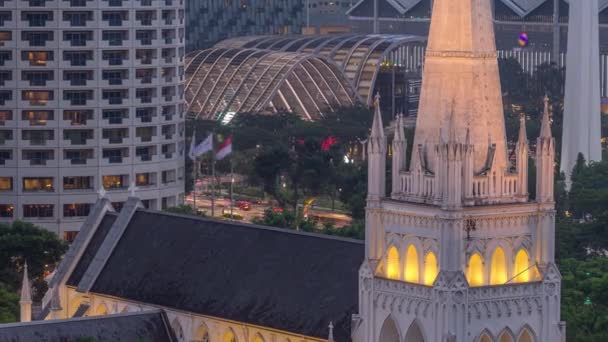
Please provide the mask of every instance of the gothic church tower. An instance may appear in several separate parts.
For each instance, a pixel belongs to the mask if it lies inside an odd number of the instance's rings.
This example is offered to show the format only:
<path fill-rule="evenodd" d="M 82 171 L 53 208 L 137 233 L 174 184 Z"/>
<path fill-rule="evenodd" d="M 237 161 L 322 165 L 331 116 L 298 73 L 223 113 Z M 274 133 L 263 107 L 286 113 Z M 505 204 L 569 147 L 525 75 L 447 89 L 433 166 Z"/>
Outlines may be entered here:
<path fill-rule="evenodd" d="M 553 195 L 554 141 L 551 134 L 547 99 L 536 150 L 537 182 L 536 199 L 528 199 L 528 144 L 523 116 L 515 152 L 516 162 L 512 164 L 508 158 L 490 0 L 435 0 L 425 64 L 420 105 L 410 165 L 406 169 L 403 119 L 397 118 L 393 142 L 392 189 L 386 193 L 385 182 L 387 144 L 377 97 L 372 131 L 368 143 L 368 197 L 366 213 L 366 258 L 360 270 L 359 295 L 359 314 L 353 317 L 353 341 L 360 342 L 557 342 L 565 340 L 565 327 L 560 321 L 560 275 L 554 262 L 555 216 Z"/>

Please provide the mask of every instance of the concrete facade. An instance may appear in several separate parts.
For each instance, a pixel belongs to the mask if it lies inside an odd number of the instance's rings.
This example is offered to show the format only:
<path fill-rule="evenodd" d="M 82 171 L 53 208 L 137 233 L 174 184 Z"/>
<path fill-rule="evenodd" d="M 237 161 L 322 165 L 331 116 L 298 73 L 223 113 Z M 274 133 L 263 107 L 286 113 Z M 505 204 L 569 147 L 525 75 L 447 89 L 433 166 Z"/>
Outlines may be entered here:
<path fill-rule="evenodd" d="M 184 0 L 86 0 L 2 1 L 0 28 L 0 79 L 2 83 L 0 99 L 0 220 L 23 219 L 41 225 L 67 239 L 72 239 L 98 197 L 97 193 L 102 185 L 117 208 L 127 199 L 132 183 L 137 187 L 136 193 L 151 209 L 177 205 L 182 199 L 184 188 L 184 149 L 183 66 L 185 51 Z"/>
<path fill-rule="evenodd" d="M 568 39 L 568 50 L 566 68 L 566 83 L 564 105 L 564 121 L 563 126 L 567 128 L 563 132 L 560 170 L 566 174 L 568 185 L 571 171 L 575 164 L 579 153 L 582 153 L 586 161 L 601 161 L 602 157 L 601 146 L 601 129 L 600 70 L 599 47 L 599 30 L 597 10 L 598 6 L 597 0 L 571 2 L 570 9 Z"/>

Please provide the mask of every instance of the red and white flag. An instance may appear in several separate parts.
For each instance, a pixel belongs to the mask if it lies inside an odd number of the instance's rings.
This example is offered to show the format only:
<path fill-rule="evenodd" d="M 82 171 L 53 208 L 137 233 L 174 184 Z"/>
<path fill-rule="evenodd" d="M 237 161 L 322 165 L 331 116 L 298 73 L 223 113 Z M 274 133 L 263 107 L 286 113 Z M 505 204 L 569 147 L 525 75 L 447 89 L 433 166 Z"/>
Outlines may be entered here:
<path fill-rule="evenodd" d="M 222 159 L 232 152 L 232 136 L 228 136 L 222 143 L 219 147 L 219 148 L 216 154 L 216 160 L 220 160 Z"/>

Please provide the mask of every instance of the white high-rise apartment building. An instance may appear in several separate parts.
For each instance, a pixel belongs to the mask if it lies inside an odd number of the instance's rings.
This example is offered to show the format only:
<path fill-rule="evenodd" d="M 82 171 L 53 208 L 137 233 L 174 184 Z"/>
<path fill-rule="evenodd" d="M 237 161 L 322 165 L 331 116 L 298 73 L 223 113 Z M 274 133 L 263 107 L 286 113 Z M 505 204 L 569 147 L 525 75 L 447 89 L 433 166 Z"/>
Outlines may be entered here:
<path fill-rule="evenodd" d="M 116 208 L 120 208 L 134 186 L 136 193 L 148 207 L 158 209 L 175 205 L 182 201 L 184 186 L 184 118 L 183 112 L 184 0 L 0 0 L 0 220 L 24 219 L 52 230 L 69 240 L 81 226 L 102 186 Z"/>

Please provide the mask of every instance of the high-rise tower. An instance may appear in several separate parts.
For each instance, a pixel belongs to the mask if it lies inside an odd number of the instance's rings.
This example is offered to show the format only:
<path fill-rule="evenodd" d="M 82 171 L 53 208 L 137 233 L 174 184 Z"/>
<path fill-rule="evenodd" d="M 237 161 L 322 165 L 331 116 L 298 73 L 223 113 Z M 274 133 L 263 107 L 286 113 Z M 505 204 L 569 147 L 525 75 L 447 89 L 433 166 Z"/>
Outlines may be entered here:
<path fill-rule="evenodd" d="M 78 230 L 98 197 L 97 193 L 102 186 L 118 210 L 129 194 L 128 187 L 137 186 L 136 192 L 150 208 L 158 209 L 178 203 L 183 192 L 184 158 L 183 72 L 184 54 L 184 0 L 0 0 L 0 220 L 23 219 L 44 226 L 70 240 Z"/>
<path fill-rule="evenodd" d="M 568 187 L 571 170 L 575 165 L 579 153 L 582 153 L 587 161 L 601 161 L 602 156 L 601 152 L 600 83 L 598 4 L 598 0 L 588 0 L 584 1 L 570 1 L 567 60 L 566 69 L 566 81 L 561 158 L 560 170 L 566 174 Z"/>
<path fill-rule="evenodd" d="M 353 339 L 357 342 L 470 342 L 560 342 L 566 338 L 560 320 L 560 274 L 554 262 L 555 216 L 553 193 L 554 140 L 551 135 L 548 98 L 545 103 L 541 134 L 537 142 L 537 199 L 529 199 L 527 189 L 529 148 L 523 116 L 513 164 L 508 160 L 497 61 L 489 0 L 435 0 L 424 73 L 420 107 L 409 170 L 403 162 L 402 120 L 396 120 L 393 154 L 392 187 L 389 198 L 384 188 L 386 145 L 380 114 L 376 109 L 368 150 L 368 203 L 366 211 L 366 259 L 360 269 L 359 314 L 353 318 Z"/>

